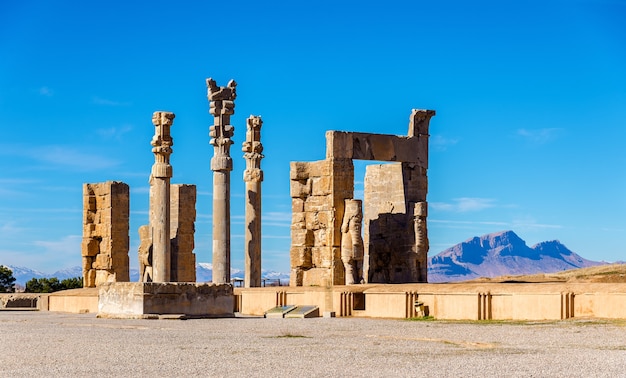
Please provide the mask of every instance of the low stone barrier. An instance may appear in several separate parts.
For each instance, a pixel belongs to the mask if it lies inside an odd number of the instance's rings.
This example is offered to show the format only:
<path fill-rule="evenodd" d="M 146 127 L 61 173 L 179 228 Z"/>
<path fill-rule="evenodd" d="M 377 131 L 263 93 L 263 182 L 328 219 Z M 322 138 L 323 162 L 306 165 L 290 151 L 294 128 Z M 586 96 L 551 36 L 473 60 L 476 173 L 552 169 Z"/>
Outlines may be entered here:
<path fill-rule="evenodd" d="M 0 294 L 0 310 L 22 309 L 32 309 L 34 310 L 39 309 L 39 304 L 41 300 L 41 294 L 35 293 L 10 293 L 8 294 Z"/>

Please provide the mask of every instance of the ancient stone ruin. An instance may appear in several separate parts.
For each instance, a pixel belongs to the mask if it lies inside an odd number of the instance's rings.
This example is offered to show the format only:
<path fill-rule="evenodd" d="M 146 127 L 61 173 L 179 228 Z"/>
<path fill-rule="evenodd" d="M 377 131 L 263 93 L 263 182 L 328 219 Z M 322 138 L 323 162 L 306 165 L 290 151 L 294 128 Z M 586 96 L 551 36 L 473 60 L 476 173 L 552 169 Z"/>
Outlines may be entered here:
<path fill-rule="evenodd" d="M 155 160 L 150 177 L 150 200 L 149 225 L 143 225 L 138 230 L 141 241 L 138 252 L 140 275 L 140 282 L 196 282 L 195 270 L 194 237 L 196 212 L 195 208 L 196 196 L 196 185 L 169 184 L 173 173 L 172 167 L 169 163 L 173 142 L 170 131 L 175 117 L 174 113 L 166 112 L 155 112 L 152 119 L 155 127 L 155 134 L 151 143 L 153 147 L 152 151 L 155 155 Z"/>
<path fill-rule="evenodd" d="M 83 184 L 83 238 L 81 248 L 84 287 L 96 287 L 106 282 L 129 281 L 129 188 L 127 184 L 121 182 L 110 181 L 102 183 Z"/>
<path fill-rule="evenodd" d="M 194 250 L 195 225 L 196 211 L 195 207 L 196 201 L 196 186 L 187 184 L 172 184 L 170 188 L 170 277 L 170 282 L 196 282 L 195 264 L 196 260 Z M 152 263 L 152 234 L 150 225 L 144 225 L 139 227 L 138 231 L 141 243 L 138 250 L 140 281 L 145 282 L 153 282 Z"/>
<path fill-rule="evenodd" d="M 341 227 L 342 236 L 341 245 L 341 259 L 344 267 L 345 275 L 345 284 L 348 285 L 363 282 L 363 268 L 364 248 L 362 236 L 361 232 L 362 228 L 362 201 L 355 199 L 346 199 L 345 202 L 343 220 Z"/>
<path fill-rule="evenodd" d="M 172 152 L 173 142 L 170 131 L 175 115 L 170 112 L 154 112 L 152 120 L 155 130 L 155 134 L 151 142 L 152 148 L 155 158 L 150 177 L 150 228 L 152 244 L 152 275 L 153 282 L 170 282 L 171 268 L 170 216 L 170 180 L 173 174 L 169 159 Z"/>
<path fill-rule="evenodd" d="M 171 252 L 171 282 L 196 282 L 196 257 L 193 251 L 195 247 L 194 239 L 195 235 L 196 205 L 196 186 L 187 184 L 172 184 L 170 192 L 170 230 Z"/>
<path fill-rule="evenodd" d="M 357 283 L 360 276 L 365 283 L 399 283 L 427 281 L 426 271 L 428 244 L 426 225 L 426 210 L 429 121 L 436 113 L 431 110 L 413 110 L 410 117 L 408 136 L 402 136 L 333 131 L 326 132 L 326 160 L 312 162 L 292 162 L 290 168 L 292 206 L 291 247 L 291 286 L 327 286 Z M 354 172 L 353 159 L 392 162 L 388 164 L 369 166 L 366 171 L 364 194 L 364 244 L 363 271 L 359 273 L 358 254 L 353 240 L 349 243 L 342 244 L 342 227 L 346 213 L 346 200 L 352 200 L 354 195 Z M 351 219 L 353 230 L 357 227 L 354 223 L 358 216 Z M 353 238 L 348 226 L 347 236 Z M 348 209 L 349 218 L 354 210 Z M 342 246 L 349 250 L 342 253 Z"/>
<path fill-rule="evenodd" d="M 263 180 L 263 172 L 260 166 L 261 160 L 264 156 L 262 155 L 263 147 L 260 141 L 260 133 L 262 124 L 262 120 L 260 116 L 250 116 L 247 120 L 247 125 L 246 140 L 243 144 L 242 148 L 246 162 L 246 168 L 243 176 L 246 184 L 245 227 L 244 258 L 244 287 L 260 287 L 262 278 L 261 267 L 261 183 Z"/>
<path fill-rule="evenodd" d="M 170 164 L 173 142 L 170 131 L 175 115 L 170 112 L 155 112 L 151 119 L 156 131 L 151 143 L 155 159 L 150 176 L 150 200 L 149 223 L 138 228 L 141 241 L 138 251 L 140 271 L 140 282 L 106 282 L 100 286 L 98 300 L 98 317 L 140 317 L 160 315 L 174 315 L 184 317 L 233 317 L 234 301 L 232 285 L 228 283 L 212 284 L 196 283 L 194 246 L 196 189 L 195 185 L 169 184 L 174 172 Z M 128 209 L 126 215 L 126 225 L 128 225 Z M 128 259 L 126 259 L 126 272 L 128 272 Z M 125 192 L 128 198 L 128 186 Z M 229 187 L 225 185 L 227 192 Z"/>
<path fill-rule="evenodd" d="M 230 123 L 230 116 L 234 114 L 236 91 L 236 82 L 231 79 L 226 87 L 219 87 L 214 79 L 210 78 L 206 80 L 210 108 L 209 112 L 214 116 L 214 125 L 210 127 L 210 144 L 214 146 L 214 155 L 211 161 L 211 168 L 213 175 L 213 283 L 230 283 L 230 261 L 231 257 L 230 244 L 230 172 L 233 168 L 230 152 L 230 146 L 234 143 L 231 139 L 234 133 L 234 128 Z"/>

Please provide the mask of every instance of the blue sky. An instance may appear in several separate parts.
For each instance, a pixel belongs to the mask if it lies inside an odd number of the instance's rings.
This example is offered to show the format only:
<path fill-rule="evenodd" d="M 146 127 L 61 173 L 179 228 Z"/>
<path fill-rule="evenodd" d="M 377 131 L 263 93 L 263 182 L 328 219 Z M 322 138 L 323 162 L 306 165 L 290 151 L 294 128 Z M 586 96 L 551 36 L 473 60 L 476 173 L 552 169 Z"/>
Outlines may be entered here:
<path fill-rule="evenodd" d="M 159 110 L 177 113 L 172 127 L 174 183 L 197 184 L 196 256 L 199 262 L 211 262 L 211 148 L 207 131 L 213 120 L 208 113 L 205 79 L 213 76 L 221 86 L 231 79 L 238 81 L 232 171 L 232 267 L 243 268 L 244 159 L 240 148 L 245 136 L 245 119 L 251 114 L 263 116 L 263 268 L 288 272 L 290 223 L 289 162 L 321 160 L 325 154 L 325 130 L 341 130 L 405 135 L 411 108 L 432 109 L 429 181 L 429 232 L 432 255 L 474 236 L 511 229 L 530 244 L 557 239 L 587 259 L 609 261 L 626 260 L 626 152 L 626 2 L 621 0 L 523 1 L 274 2 L 252 1 L 190 2 L 155 1 L 149 2 L 105 1 L 3 1 L 0 5 L 0 215 L 0 264 L 26 266 L 49 272 L 80 264 L 83 183 L 120 180 L 131 186 L 131 266 L 136 266 L 137 228 L 147 222 L 149 172 L 154 159 L 149 141 L 154 133 L 150 115 Z M 364 162 L 356 168 L 355 192 L 362 192 Z"/>

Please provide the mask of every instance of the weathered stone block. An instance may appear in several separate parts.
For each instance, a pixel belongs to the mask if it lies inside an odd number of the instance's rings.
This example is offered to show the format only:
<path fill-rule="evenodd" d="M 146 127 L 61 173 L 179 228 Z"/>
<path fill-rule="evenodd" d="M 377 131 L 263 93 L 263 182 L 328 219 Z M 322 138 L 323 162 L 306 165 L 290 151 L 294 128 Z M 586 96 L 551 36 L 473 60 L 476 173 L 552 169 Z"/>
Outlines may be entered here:
<path fill-rule="evenodd" d="M 292 198 L 292 211 L 293 213 L 304 212 L 304 200 L 300 198 Z"/>
<path fill-rule="evenodd" d="M 332 233 L 331 231 L 332 229 L 321 228 L 321 229 L 314 230 L 312 231 L 314 236 L 314 246 L 319 247 L 324 246 L 328 246 L 332 245 L 332 241 L 331 237 Z"/>
<path fill-rule="evenodd" d="M 292 222 L 291 227 L 295 229 L 306 229 L 306 220 L 305 214 L 307 213 L 301 212 L 293 212 L 292 215 Z"/>
<path fill-rule="evenodd" d="M 325 287 L 331 285 L 331 271 L 327 268 L 311 268 L 313 269 L 306 270 L 302 272 L 302 286 L 320 286 Z"/>
<path fill-rule="evenodd" d="M 309 268 L 313 266 L 312 261 L 312 256 L 311 247 L 301 246 L 292 246 L 290 249 L 291 267 Z"/>
<path fill-rule="evenodd" d="M 312 212 L 329 211 L 333 211 L 333 204 L 331 196 L 312 196 L 307 198 L 304 204 L 304 208 L 305 212 Z"/>
<path fill-rule="evenodd" d="M 311 195 L 311 180 L 290 180 L 290 194 L 292 198 L 304 198 Z"/>
<path fill-rule="evenodd" d="M 313 245 L 314 241 L 314 236 L 312 230 L 302 229 L 297 229 L 291 228 L 291 234 L 292 246 L 309 246 Z"/>
<path fill-rule="evenodd" d="M 82 256 L 88 256 L 92 257 L 97 255 L 100 251 L 99 246 L 99 242 L 95 239 L 91 238 L 89 239 L 84 239 L 81 246 Z"/>
<path fill-rule="evenodd" d="M 290 162 L 290 180 L 305 180 L 311 177 L 331 176 L 330 162 L 326 160 L 320 160 L 322 161 L 308 162 Z"/>
<path fill-rule="evenodd" d="M 332 247 L 326 246 L 320 247 L 312 247 L 311 250 L 312 261 L 312 265 L 316 267 L 323 267 L 328 268 L 332 266 L 333 257 L 332 254 Z"/>
<path fill-rule="evenodd" d="M 179 314 L 196 317 L 233 317 L 234 302 L 233 287 L 229 284 L 218 285 L 212 284 L 178 283 L 107 283 L 100 286 L 99 294 L 98 317 L 114 317 L 125 318 L 140 317 L 144 315 Z"/>
<path fill-rule="evenodd" d="M 95 258 L 94 265 L 93 263 L 93 268 L 98 269 L 110 269 L 112 268 L 112 264 L 111 257 L 107 255 L 103 254 L 98 254 Z"/>
<path fill-rule="evenodd" d="M 331 176 L 323 176 L 321 177 L 314 177 L 309 180 L 311 183 L 311 194 L 315 196 L 325 196 L 331 194 Z"/>

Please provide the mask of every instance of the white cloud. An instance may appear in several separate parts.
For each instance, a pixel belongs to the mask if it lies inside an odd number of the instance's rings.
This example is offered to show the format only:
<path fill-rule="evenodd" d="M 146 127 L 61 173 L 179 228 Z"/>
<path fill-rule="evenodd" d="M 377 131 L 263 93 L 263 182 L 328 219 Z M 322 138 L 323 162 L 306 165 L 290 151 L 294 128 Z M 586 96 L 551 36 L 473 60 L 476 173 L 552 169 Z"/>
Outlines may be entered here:
<path fill-rule="evenodd" d="M 527 230 L 548 229 L 560 229 L 564 227 L 562 225 L 548 224 L 538 223 L 534 218 L 529 216 L 530 217 L 526 217 L 519 219 L 514 219 L 512 222 L 512 227 L 517 230 Z"/>
<path fill-rule="evenodd" d="M 479 198 L 463 197 L 453 199 L 453 203 L 434 202 L 430 202 L 429 205 L 432 209 L 436 210 L 454 212 L 474 212 L 483 210 L 489 208 L 495 207 L 496 200 L 487 198 Z"/>
<path fill-rule="evenodd" d="M 285 235 L 264 235 L 263 234 L 262 239 L 291 239 L 291 236 Z"/>
<path fill-rule="evenodd" d="M 430 137 L 429 143 L 432 148 L 437 151 L 446 151 L 448 147 L 452 146 L 457 144 L 459 140 L 457 139 L 453 139 L 444 137 L 440 135 L 434 135 Z"/>
<path fill-rule="evenodd" d="M 561 128 L 544 128 L 540 129 L 532 129 L 534 130 L 526 129 L 517 129 L 517 135 L 525 139 L 529 142 L 533 144 L 544 144 L 550 142 L 554 140 L 562 133 L 563 129 Z"/>
<path fill-rule="evenodd" d="M 81 265 L 81 246 L 82 236 L 78 235 L 69 235 L 57 240 L 41 240 L 33 241 L 32 244 L 35 247 L 30 255 L 26 255 L 21 258 L 21 265 L 48 272 L 52 266 L 56 270 L 58 266 L 65 267 Z"/>
<path fill-rule="evenodd" d="M 38 93 L 42 96 L 50 97 L 53 96 L 54 92 L 48 87 L 46 86 L 42 86 L 44 87 L 39 88 Z"/>
<path fill-rule="evenodd" d="M 45 164 L 45 169 L 74 169 L 79 171 L 105 169 L 114 167 L 118 165 L 119 161 L 104 156 L 100 156 L 91 152 L 83 152 L 73 147 L 58 145 L 44 145 L 35 147 L 28 147 L 16 145 L 0 145 L 0 155 L 19 156 L 40 162 Z"/>
<path fill-rule="evenodd" d="M 124 134 L 129 132 L 134 128 L 130 125 L 126 124 L 118 127 L 114 127 L 98 129 L 97 128 L 96 132 L 99 136 L 105 139 L 111 139 L 120 140 Z"/>
<path fill-rule="evenodd" d="M 31 157 L 54 166 L 72 168 L 80 170 L 96 170 L 114 167 L 119 164 L 118 161 L 103 156 L 99 156 L 92 153 L 86 153 L 66 147 L 58 146 L 49 146 L 39 150 L 37 155 Z"/>
<path fill-rule="evenodd" d="M 263 226 L 287 227 L 291 227 L 292 216 L 291 212 L 267 212 L 262 214 L 262 222 Z"/>
<path fill-rule="evenodd" d="M 143 186 L 141 187 L 134 187 L 130 188 L 131 193 L 136 194 L 149 194 L 150 192 L 150 187 L 148 186 Z"/>
<path fill-rule="evenodd" d="M 96 96 L 92 97 L 92 102 L 97 105 L 110 106 L 130 106 L 131 104 L 132 103 L 126 102 L 122 102 L 106 99 Z"/>
<path fill-rule="evenodd" d="M 0 223 L 0 236 L 1 234 L 3 239 L 7 238 L 11 236 L 14 236 L 24 230 L 26 229 L 24 228 L 17 227 L 15 222 L 13 221 L 5 221 L 7 222 Z"/>

